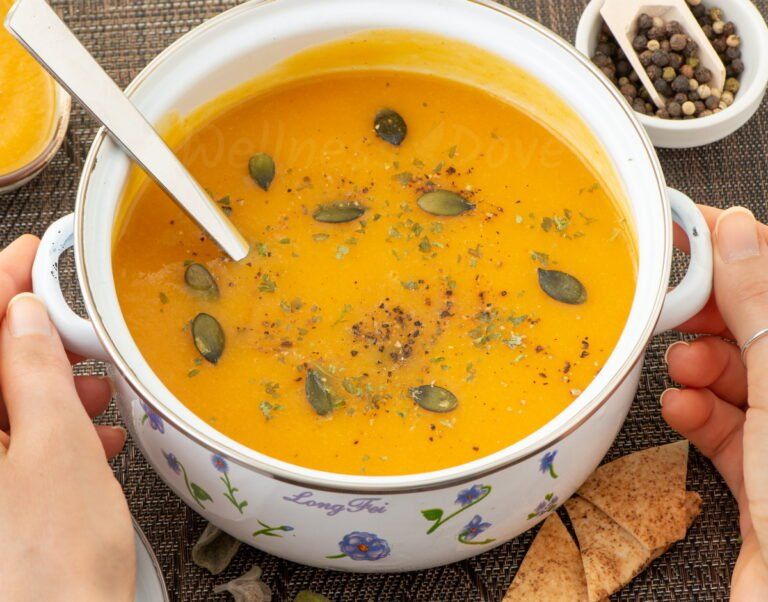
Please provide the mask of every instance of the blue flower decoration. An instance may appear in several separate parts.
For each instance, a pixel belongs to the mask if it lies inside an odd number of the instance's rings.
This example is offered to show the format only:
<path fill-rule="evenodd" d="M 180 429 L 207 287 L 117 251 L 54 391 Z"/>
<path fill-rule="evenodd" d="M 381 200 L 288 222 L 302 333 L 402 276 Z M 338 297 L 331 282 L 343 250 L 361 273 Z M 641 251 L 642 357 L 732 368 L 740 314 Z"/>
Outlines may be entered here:
<path fill-rule="evenodd" d="M 386 541 L 371 533 L 356 531 L 345 535 L 339 545 L 341 552 L 353 560 L 359 561 L 363 560 L 370 561 L 374 561 L 382 559 L 386 557 L 390 554 L 390 547 Z"/>
<path fill-rule="evenodd" d="M 469 488 L 459 492 L 455 503 L 462 506 L 466 506 L 474 502 L 482 496 L 486 492 L 481 484 L 477 484 Z"/>
<path fill-rule="evenodd" d="M 554 461 L 557 454 L 557 450 L 553 450 L 544 454 L 544 455 L 541 459 L 539 468 L 542 473 L 548 472 L 552 478 L 558 478 L 558 476 L 554 469 Z"/>
<path fill-rule="evenodd" d="M 557 506 L 559 500 L 558 496 L 551 492 L 545 495 L 544 498 L 528 516 L 529 520 L 535 517 L 540 517 L 553 511 Z"/>
<path fill-rule="evenodd" d="M 492 526 L 492 523 L 484 522 L 483 521 L 480 515 L 475 515 L 471 521 L 464 528 L 462 532 L 464 539 L 468 540 L 472 540 Z"/>
<path fill-rule="evenodd" d="M 146 414 L 146 420 L 148 420 L 151 428 L 163 434 L 165 430 L 164 426 L 164 422 L 162 418 L 155 412 L 144 402 L 142 400 L 141 406 Z"/>
<path fill-rule="evenodd" d="M 223 474 L 227 474 L 229 469 L 228 463 L 221 455 L 217 454 L 212 454 L 211 461 L 215 469 L 219 472 Z"/>
<path fill-rule="evenodd" d="M 166 460 L 168 465 L 177 475 L 180 474 L 181 469 L 181 465 L 176 457 L 173 453 L 167 453 L 163 450 L 162 452 Z"/>
<path fill-rule="evenodd" d="M 294 527 L 287 525 L 282 525 L 282 530 L 286 532 L 290 532 L 294 530 Z"/>

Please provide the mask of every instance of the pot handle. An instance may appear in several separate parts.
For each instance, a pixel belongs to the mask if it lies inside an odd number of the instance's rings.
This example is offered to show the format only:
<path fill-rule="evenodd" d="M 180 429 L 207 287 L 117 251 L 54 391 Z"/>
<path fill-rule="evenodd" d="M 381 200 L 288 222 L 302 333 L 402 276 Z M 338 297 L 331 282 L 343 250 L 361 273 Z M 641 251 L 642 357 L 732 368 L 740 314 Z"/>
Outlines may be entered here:
<path fill-rule="evenodd" d="M 690 260 L 688 269 L 682 281 L 673 289 L 668 292 L 664 301 L 663 308 L 654 333 L 658 334 L 671 329 L 691 318 L 703 308 L 709 299 L 712 291 L 713 267 L 712 246 L 709 228 L 703 216 L 694 203 L 688 196 L 672 188 L 667 188 L 667 196 L 670 203 L 673 220 L 684 229 L 690 243 Z"/>
<path fill-rule="evenodd" d="M 65 299 L 60 286 L 58 265 L 61 254 L 74 245 L 74 214 L 69 214 L 54 222 L 47 230 L 43 236 L 33 263 L 32 274 L 33 291 L 46 305 L 52 322 L 58 331 L 66 349 L 84 357 L 105 361 L 110 361 L 96 334 L 90 321 L 79 316 L 70 308 Z"/>

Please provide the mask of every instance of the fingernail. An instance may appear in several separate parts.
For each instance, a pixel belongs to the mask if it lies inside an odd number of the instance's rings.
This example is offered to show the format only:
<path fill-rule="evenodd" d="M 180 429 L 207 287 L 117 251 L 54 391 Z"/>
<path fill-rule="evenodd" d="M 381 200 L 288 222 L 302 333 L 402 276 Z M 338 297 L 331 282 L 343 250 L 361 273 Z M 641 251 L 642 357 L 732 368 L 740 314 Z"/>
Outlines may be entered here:
<path fill-rule="evenodd" d="M 731 263 L 758 256 L 760 252 L 757 223 L 753 215 L 749 210 L 742 207 L 732 207 L 720 215 L 716 223 L 715 232 L 718 253 L 725 263 Z"/>
<path fill-rule="evenodd" d="M 690 343 L 686 341 L 678 341 L 671 344 L 667 349 L 664 355 L 664 360 L 665 364 L 669 364 L 668 358 L 671 350 L 677 346 L 681 346 L 690 347 Z"/>
<path fill-rule="evenodd" d="M 50 336 L 52 331 L 50 319 L 46 307 L 33 293 L 21 293 L 13 298 L 7 307 L 7 318 L 9 330 L 12 336 L 16 338 L 27 336 Z"/>
<path fill-rule="evenodd" d="M 661 394 L 659 398 L 659 403 L 663 408 L 664 402 L 664 397 L 671 392 L 677 391 L 678 389 L 673 388 L 669 388 L 664 391 Z"/>
<path fill-rule="evenodd" d="M 120 426 L 111 426 L 110 428 L 113 430 L 122 434 L 123 438 L 127 438 L 127 433 L 126 429 Z"/>
<path fill-rule="evenodd" d="M 114 380 L 111 376 L 107 375 L 98 376 L 99 379 L 105 381 L 109 385 L 110 391 L 110 397 L 114 397 L 116 393 L 116 385 Z"/>

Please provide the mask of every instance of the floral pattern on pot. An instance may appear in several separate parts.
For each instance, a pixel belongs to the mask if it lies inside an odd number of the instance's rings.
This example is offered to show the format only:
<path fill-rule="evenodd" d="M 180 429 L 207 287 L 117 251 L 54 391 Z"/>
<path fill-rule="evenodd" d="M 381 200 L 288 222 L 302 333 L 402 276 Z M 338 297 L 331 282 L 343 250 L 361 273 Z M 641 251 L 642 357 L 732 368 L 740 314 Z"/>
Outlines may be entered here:
<path fill-rule="evenodd" d="M 557 454 L 557 450 L 553 450 L 544 454 L 540 461 L 539 469 L 543 474 L 548 472 L 551 477 L 556 479 L 559 475 L 555 472 L 554 465 L 554 461 Z"/>
<path fill-rule="evenodd" d="M 155 430 L 162 434 L 165 434 L 165 427 L 163 419 L 155 412 L 142 400 L 141 406 L 145 413 L 141 420 L 141 424 L 148 422 L 152 430 Z"/>
<path fill-rule="evenodd" d="M 347 557 L 356 561 L 376 561 L 387 557 L 390 553 L 390 547 L 386 540 L 380 538 L 376 535 L 368 532 L 355 531 L 348 534 L 339 542 L 340 554 L 327 556 L 328 559 L 337 559 Z"/>
<path fill-rule="evenodd" d="M 459 509 L 446 516 L 444 510 L 439 508 L 434 508 L 420 511 L 425 519 L 433 523 L 431 527 L 427 530 L 427 534 L 431 534 L 442 525 L 469 508 L 477 504 L 487 497 L 491 493 L 492 487 L 489 485 L 475 484 L 469 488 L 460 491 L 457 496 L 455 503 L 461 506 Z"/>
<path fill-rule="evenodd" d="M 279 532 L 290 532 L 294 530 L 294 527 L 287 525 L 282 525 L 273 527 L 257 519 L 257 521 L 262 527 L 262 529 L 253 532 L 252 537 L 258 537 L 259 535 L 263 535 L 271 537 L 283 537 Z"/>
<path fill-rule="evenodd" d="M 480 515 L 475 515 L 471 521 L 467 524 L 458 536 L 458 542 L 469 545 L 481 545 L 490 543 L 496 540 L 493 538 L 486 539 L 479 541 L 475 541 L 476 538 L 493 525 L 488 522 L 484 522 Z"/>
<path fill-rule="evenodd" d="M 534 511 L 527 515 L 528 520 L 546 515 L 553 511 L 557 506 L 559 500 L 557 495 L 551 492 L 545 495 L 543 500 L 537 505 Z"/>
<path fill-rule="evenodd" d="M 220 479 L 224 484 L 227 490 L 223 494 L 226 499 L 238 510 L 240 514 L 243 514 L 243 510 L 248 504 L 247 500 L 238 501 L 235 494 L 240 490 L 232 485 L 229 475 L 229 466 L 226 460 L 219 454 L 213 454 L 211 457 L 211 461 L 215 469 L 221 474 Z"/>
<path fill-rule="evenodd" d="M 204 502 L 209 501 L 213 502 L 213 499 L 207 491 L 197 484 L 189 479 L 188 473 L 183 465 L 173 453 L 168 453 L 164 450 L 160 450 L 165 458 L 168 465 L 176 475 L 182 475 L 187 489 L 191 496 L 202 509 L 205 509 Z"/>

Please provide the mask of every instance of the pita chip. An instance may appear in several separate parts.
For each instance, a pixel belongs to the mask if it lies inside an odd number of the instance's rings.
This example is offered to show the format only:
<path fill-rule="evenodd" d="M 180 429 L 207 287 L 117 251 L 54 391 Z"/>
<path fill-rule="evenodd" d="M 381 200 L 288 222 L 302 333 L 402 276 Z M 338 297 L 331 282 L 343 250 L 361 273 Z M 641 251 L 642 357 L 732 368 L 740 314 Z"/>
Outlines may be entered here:
<path fill-rule="evenodd" d="M 674 542 L 684 538 L 687 527 L 686 492 L 685 488 L 688 452 L 688 442 L 683 440 L 671 444 L 650 448 L 625 456 L 598 468 L 579 490 L 577 494 L 601 510 L 630 533 L 650 551 L 665 549 Z"/>
<path fill-rule="evenodd" d="M 579 543 L 587 586 L 589 602 L 597 602 L 606 598 L 620 589 L 645 568 L 651 559 L 651 553 L 637 539 L 591 503 L 581 498 L 575 496 L 564 504 L 570 518 Z"/>
<path fill-rule="evenodd" d="M 534 600 L 553 602 L 584 602 L 588 600 L 585 576 L 580 553 L 575 543 L 557 514 L 553 512 L 543 523 L 515 576 L 513 582 L 502 602 L 528 602 Z"/>

